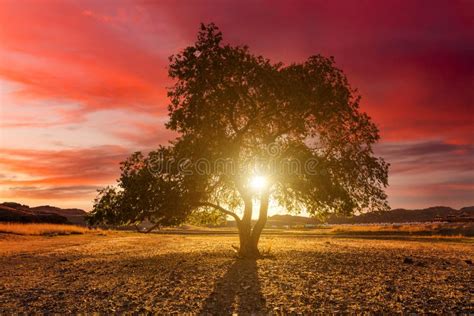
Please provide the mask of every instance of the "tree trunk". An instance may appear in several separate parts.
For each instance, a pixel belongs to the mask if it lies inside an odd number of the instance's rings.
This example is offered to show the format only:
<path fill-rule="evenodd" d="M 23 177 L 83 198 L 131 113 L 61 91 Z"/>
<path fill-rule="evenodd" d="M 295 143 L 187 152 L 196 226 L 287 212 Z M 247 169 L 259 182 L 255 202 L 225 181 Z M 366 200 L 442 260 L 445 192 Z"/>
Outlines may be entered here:
<path fill-rule="evenodd" d="M 260 206 L 259 219 L 252 230 L 251 224 L 252 210 L 252 201 L 248 199 L 245 202 L 245 206 L 244 215 L 241 221 L 238 226 L 240 243 L 239 254 L 240 257 L 249 258 L 257 258 L 261 256 L 258 246 L 259 239 L 265 225 L 267 221 L 268 201 L 269 197 L 268 192 L 262 194 Z"/>
<path fill-rule="evenodd" d="M 251 237 L 251 241 L 256 249 L 258 247 L 258 243 L 262 232 L 266 224 L 267 220 L 268 211 L 269 199 L 269 192 L 267 191 L 262 194 L 260 204 L 260 209 L 259 216 L 258 220 L 253 229 Z"/>
<path fill-rule="evenodd" d="M 252 200 L 249 198 L 245 198 L 244 201 L 245 207 L 243 216 L 238 226 L 239 234 L 240 247 L 239 248 L 239 257 L 257 257 L 259 254 L 257 249 L 252 248 L 251 237 L 252 228 L 251 225 L 252 210 L 253 210 Z"/>
<path fill-rule="evenodd" d="M 241 227 L 241 229 L 239 229 L 239 233 L 240 245 L 238 255 L 239 253 L 239 257 L 248 258 L 256 258 L 260 256 L 260 253 L 257 246 L 252 240 L 251 230 L 250 226 L 248 227 Z"/>

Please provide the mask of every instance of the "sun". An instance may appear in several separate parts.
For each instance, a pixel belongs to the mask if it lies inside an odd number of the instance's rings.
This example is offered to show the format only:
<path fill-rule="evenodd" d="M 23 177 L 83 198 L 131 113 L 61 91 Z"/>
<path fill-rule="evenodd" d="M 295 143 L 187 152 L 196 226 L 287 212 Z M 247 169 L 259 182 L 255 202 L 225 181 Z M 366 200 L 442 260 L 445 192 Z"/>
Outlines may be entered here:
<path fill-rule="evenodd" d="M 267 179 L 263 176 L 257 175 L 255 176 L 253 176 L 250 180 L 250 185 L 252 189 L 256 190 L 260 190 L 266 187 L 267 183 Z"/>

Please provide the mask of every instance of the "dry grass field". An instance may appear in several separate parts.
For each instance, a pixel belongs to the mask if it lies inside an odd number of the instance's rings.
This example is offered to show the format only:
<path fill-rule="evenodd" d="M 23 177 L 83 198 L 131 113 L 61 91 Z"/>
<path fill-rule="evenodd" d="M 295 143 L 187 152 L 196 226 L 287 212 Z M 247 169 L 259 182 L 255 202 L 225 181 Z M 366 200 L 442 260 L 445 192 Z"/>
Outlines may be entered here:
<path fill-rule="evenodd" d="M 474 223 L 470 222 L 462 223 L 417 223 L 395 224 L 389 224 L 385 225 L 377 224 L 340 225 L 332 225 L 327 232 L 336 234 L 340 233 L 345 234 L 354 233 L 358 234 L 362 233 L 371 234 L 381 234 L 385 235 L 389 234 L 412 235 L 432 236 L 439 237 L 444 236 L 457 237 L 461 237 L 465 236 L 474 237 Z"/>
<path fill-rule="evenodd" d="M 131 312 L 219 314 L 262 314 L 364 312 L 386 312 L 449 313 L 474 312 L 474 267 L 471 260 L 474 256 L 474 245 L 470 238 L 438 239 L 433 238 L 330 236 L 262 235 L 261 248 L 269 252 L 269 256 L 259 261 L 236 259 L 231 246 L 238 242 L 235 235 L 186 234 L 143 234 L 128 232 L 91 233 L 66 236 L 25 236 L 0 233 L 0 315 L 17 312 L 34 313 L 114 313 Z"/>
<path fill-rule="evenodd" d="M 12 234 L 21 235 L 47 235 L 52 236 L 57 235 L 61 235 L 82 234 L 92 232 L 87 228 L 78 226 L 70 225 L 55 224 L 39 223 L 26 224 L 16 223 L 0 223 L 0 233 Z"/>

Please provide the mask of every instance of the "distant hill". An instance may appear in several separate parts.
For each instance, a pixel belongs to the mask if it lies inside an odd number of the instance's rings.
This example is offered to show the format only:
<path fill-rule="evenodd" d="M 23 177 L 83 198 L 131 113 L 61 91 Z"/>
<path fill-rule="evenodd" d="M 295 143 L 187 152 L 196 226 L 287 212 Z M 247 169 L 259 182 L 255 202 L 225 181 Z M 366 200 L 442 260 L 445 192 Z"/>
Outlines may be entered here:
<path fill-rule="evenodd" d="M 0 222 L 9 222 L 32 223 L 47 223 L 64 224 L 68 223 L 67 218 L 59 215 L 58 214 L 48 213 L 33 212 L 28 210 L 21 210 L 2 205 L 0 205 Z"/>
<path fill-rule="evenodd" d="M 442 219 L 467 217 L 474 218 L 474 206 L 464 207 L 458 210 L 449 207 L 439 206 L 429 208 L 412 210 L 402 209 L 395 209 L 384 212 L 372 212 L 350 217 L 343 217 L 331 216 L 324 221 L 322 221 L 312 218 L 300 216 L 284 215 L 278 215 L 270 216 L 267 223 L 267 227 L 297 226 L 328 223 L 329 224 L 355 224 L 390 223 L 428 222 Z"/>
<path fill-rule="evenodd" d="M 12 222 L 35 223 L 56 223 L 67 224 L 65 223 L 80 225 L 85 225 L 85 221 L 84 218 L 87 213 L 83 210 L 79 209 L 62 209 L 57 207 L 46 205 L 45 206 L 31 207 L 14 202 L 5 202 L 0 204 L 0 222 Z"/>
<path fill-rule="evenodd" d="M 474 210 L 474 206 L 470 206 L 468 207 L 464 207 L 459 210 L 459 211 L 464 212 L 473 212 Z"/>
<path fill-rule="evenodd" d="M 449 207 L 441 206 L 429 207 L 431 208 L 413 210 L 401 209 L 395 209 L 385 212 L 374 212 L 362 214 L 358 216 L 348 217 L 338 217 L 332 216 L 326 221 L 330 224 L 351 224 L 374 223 L 396 223 L 419 222 L 426 222 L 433 221 L 440 218 L 443 219 L 450 217 L 462 217 L 460 216 L 474 217 L 474 206 L 462 208 L 458 210 Z"/>
<path fill-rule="evenodd" d="M 290 226 L 313 224 L 318 224 L 318 220 L 311 218 L 302 216 L 284 215 L 272 215 L 274 216 L 270 216 L 267 222 L 267 227 L 270 226 L 279 226 L 277 227 L 289 225 Z"/>
<path fill-rule="evenodd" d="M 441 206 L 429 207 L 431 208 L 410 210 L 404 209 L 395 209 L 384 212 L 373 212 L 350 217 L 341 217 L 331 216 L 326 221 L 322 222 L 316 219 L 302 216 L 284 215 L 278 215 L 270 216 L 267 222 L 267 227 L 301 226 L 308 225 L 313 225 L 326 223 L 331 224 L 359 224 L 382 223 L 430 222 L 440 218 L 467 217 L 474 218 L 474 206 L 464 207 L 458 210 L 449 207 Z M 49 205 L 34 207 L 13 202 L 0 203 L 0 222 L 21 222 L 28 223 L 33 222 L 56 223 L 67 223 L 79 225 L 85 225 L 85 216 L 87 213 L 83 210 L 74 208 L 68 209 L 63 209 Z M 233 226 L 236 224 L 229 220 L 228 226 Z"/>

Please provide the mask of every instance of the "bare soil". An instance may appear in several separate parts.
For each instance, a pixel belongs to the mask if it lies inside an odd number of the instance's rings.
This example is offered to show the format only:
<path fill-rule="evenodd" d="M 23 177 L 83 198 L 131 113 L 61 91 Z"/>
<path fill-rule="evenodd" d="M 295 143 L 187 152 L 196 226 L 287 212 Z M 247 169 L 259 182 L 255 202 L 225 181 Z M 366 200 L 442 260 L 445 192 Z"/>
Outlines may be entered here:
<path fill-rule="evenodd" d="M 231 246 L 238 243 L 235 235 L 212 235 L 208 234 L 182 235 L 123 233 L 77 235 L 52 237 L 0 235 L 0 314 L 19 313 L 111 313 L 134 312 L 142 313 L 241 314 L 260 314 L 370 312 L 464 313 L 474 312 L 474 245 L 468 237 L 444 242 L 436 239 L 358 237 L 270 235 L 262 235 L 261 248 L 270 252 L 265 259 L 253 260 L 237 259 Z"/>

